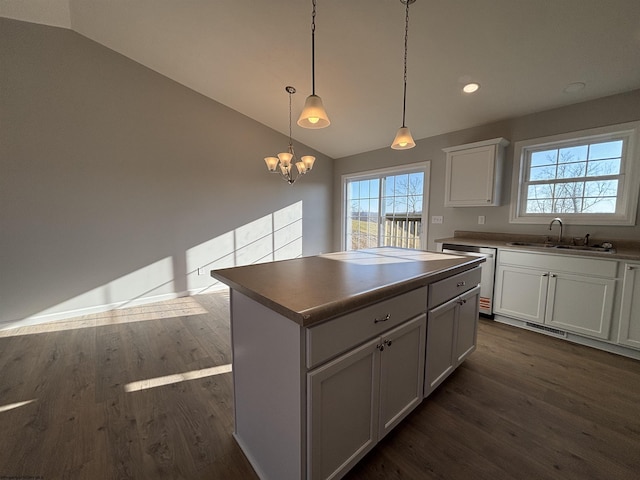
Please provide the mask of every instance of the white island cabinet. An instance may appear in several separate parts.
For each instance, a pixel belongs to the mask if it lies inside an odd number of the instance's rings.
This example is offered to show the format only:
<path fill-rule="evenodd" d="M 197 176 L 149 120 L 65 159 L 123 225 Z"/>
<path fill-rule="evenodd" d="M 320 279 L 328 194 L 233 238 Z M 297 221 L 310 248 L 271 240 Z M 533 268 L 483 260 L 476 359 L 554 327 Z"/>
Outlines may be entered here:
<path fill-rule="evenodd" d="M 379 248 L 212 271 L 212 275 L 231 287 L 231 323 L 233 362 L 235 438 L 261 479 L 296 480 L 339 479 L 422 401 L 424 395 L 426 332 L 429 285 L 464 274 L 468 282 L 478 282 L 481 259 L 405 249 Z M 466 329 L 474 339 L 477 315 Z M 460 294 L 454 283 L 449 298 Z"/>

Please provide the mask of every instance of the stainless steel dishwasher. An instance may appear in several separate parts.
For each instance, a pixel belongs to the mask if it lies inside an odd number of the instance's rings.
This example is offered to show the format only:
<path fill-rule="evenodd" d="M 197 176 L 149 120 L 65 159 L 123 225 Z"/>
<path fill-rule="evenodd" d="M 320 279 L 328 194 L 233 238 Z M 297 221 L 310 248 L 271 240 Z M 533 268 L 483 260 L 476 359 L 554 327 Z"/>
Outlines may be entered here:
<path fill-rule="evenodd" d="M 487 260 L 481 264 L 480 302 L 480 313 L 493 319 L 493 312 L 492 308 L 493 304 L 494 285 L 495 275 L 495 264 L 497 252 L 496 248 L 483 247 L 446 243 L 442 244 L 442 252 L 447 253 L 479 257 L 483 257 Z"/>

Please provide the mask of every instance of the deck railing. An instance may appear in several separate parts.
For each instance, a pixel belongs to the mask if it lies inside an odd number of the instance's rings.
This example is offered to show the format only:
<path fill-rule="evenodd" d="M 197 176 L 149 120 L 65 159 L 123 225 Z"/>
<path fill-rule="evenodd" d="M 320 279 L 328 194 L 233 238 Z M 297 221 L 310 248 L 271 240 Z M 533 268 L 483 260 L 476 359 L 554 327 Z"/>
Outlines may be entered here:
<path fill-rule="evenodd" d="M 399 216 L 389 215 L 385 215 L 384 230 L 384 245 L 409 248 L 420 248 L 420 241 L 422 214 L 408 214 Z"/>
<path fill-rule="evenodd" d="M 409 214 L 387 214 L 384 218 L 384 231 L 380 243 L 381 246 L 391 246 L 409 248 L 421 248 L 420 238 L 422 231 L 422 215 L 419 213 L 411 213 Z M 360 220 L 354 220 L 353 227 L 351 234 L 351 249 L 355 249 L 368 248 L 378 246 L 379 227 L 377 222 L 373 220 L 360 217 Z"/>

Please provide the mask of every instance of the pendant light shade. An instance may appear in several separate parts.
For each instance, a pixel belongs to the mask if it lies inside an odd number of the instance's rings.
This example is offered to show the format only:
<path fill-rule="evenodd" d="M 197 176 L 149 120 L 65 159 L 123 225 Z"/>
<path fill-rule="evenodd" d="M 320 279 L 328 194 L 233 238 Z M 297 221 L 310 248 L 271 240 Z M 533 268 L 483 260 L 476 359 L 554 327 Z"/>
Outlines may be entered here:
<path fill-rule="evenodd" d="M 324 128 L 330 125 L 330 121 L 322 103 L 322 99 L 315 94 L 315 34 L 316 0 L 312 0 L 312 84 L 312 94 L 306 99 L 304 107 L 297 122 L 300 127 L 311 129 L 317 129 Z"/>
<path fill-rule="evenodd" d="M 417 0 L 399 0 L 402 4 L 406 5 L 405 22 L 404 51 L 404 77 L 403 100 L 402 121 L 402 125 L 398 130 L 390 148 L 397 150 L 403 150 L 415 147 L 415 142 L 412 137 L 410 130 L 405 124 L 407 87 L 407 64 L 408 36 L 409 14 L 409 5 L 415 2 Z"/>
<path fill-rule="evenodd" d="M 304 107 L 297 122 L 298 125 L 304 128 L 313 129 L 325 128 L 331 124 L 323 105 L 322 100 L 319 96 L 313 94 L 306 98 Z"/>
<path fill-rule="evenodd" d="M 410 131 L 408 127 L 404 126 L 399 128 L 396 135 L 394 140 L 391 146 L 392 149 L 399 150 L 409 149 L 415 147 L 415 143 L 413 139 Z"/>

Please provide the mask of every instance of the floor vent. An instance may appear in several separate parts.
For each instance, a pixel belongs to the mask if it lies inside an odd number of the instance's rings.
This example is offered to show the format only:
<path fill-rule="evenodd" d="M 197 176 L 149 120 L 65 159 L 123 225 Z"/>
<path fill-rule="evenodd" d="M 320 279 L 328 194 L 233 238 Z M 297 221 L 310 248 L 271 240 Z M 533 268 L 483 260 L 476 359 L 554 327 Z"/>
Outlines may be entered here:
<path fill-rule="evenodd" d="M 528 327 L 556 337 L 565 338 L 567 337 L 567 333 L 561 330 L 533 323 L 526 322 L 526 326 Z"/>

